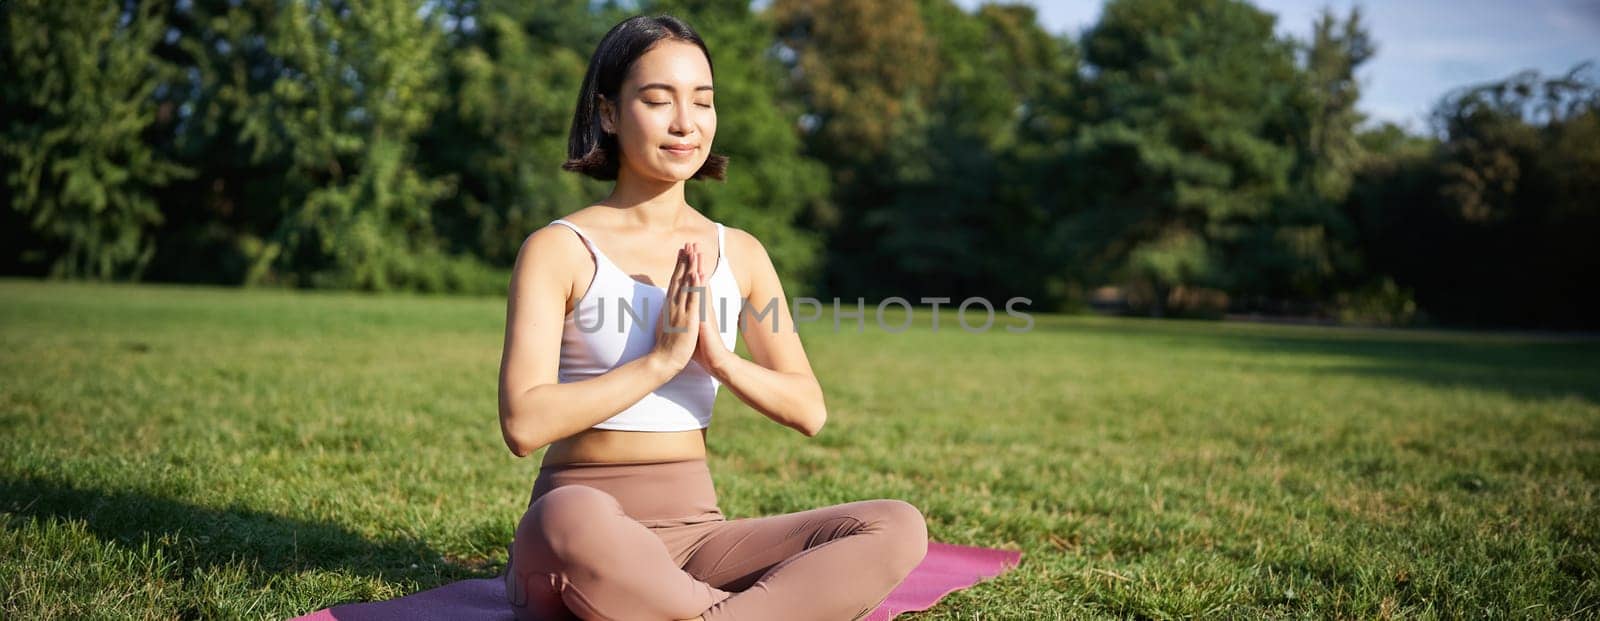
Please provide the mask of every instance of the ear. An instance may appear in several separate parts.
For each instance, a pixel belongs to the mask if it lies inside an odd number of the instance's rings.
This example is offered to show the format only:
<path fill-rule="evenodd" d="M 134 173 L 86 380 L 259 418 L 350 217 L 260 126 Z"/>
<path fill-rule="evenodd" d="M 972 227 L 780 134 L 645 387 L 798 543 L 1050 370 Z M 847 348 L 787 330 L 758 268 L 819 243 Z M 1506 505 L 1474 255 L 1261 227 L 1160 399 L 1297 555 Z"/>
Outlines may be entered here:
<path fill-rule="evenodd" d="M 615 122 L 613 116 L 616 111 L 612 102 L 603 95 L 595 95 L 600 100 L 598 109 L 600 117 L 600 121 L 603 131 L 609 134 L 616 134 Z"/>

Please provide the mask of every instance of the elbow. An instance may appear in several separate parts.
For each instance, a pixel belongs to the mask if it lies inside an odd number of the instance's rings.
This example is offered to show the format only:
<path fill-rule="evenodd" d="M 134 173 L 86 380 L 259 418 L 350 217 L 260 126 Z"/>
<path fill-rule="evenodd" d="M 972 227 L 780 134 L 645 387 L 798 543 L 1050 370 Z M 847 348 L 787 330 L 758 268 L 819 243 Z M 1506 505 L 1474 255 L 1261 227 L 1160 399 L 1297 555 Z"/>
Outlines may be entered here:
<path fill-rule="evenodd" d="M 513 455 L 518 458 L 523 458 L 532 453 L 534 449 L 531 443 L 523 442 L 508 434 L 505 434 L 505 442 L 508 448 Z"/>
<path fill-rule="evenodd" d="M 512 454 L 519 458 L 525 457 L 532 452 L 531 443 L 526 441 L 514 430 L 509 418 L 503 412 L 500 418 L 501 426 L 502 438 L 505 444 Z"/>
<path fill-rule="evenodd" d="M 522 458 L 527 456 L 545 445 L 544 443 L 521 436 L 506 429 L 503 429 L 503 437 L 508 448 L 512 454 L 518 458 Z"/>
<path fill-rule="evenodd" d="M 808 438 L 814 437 L 820 432 L 826 421 L 827 417 L 826 410 L 820 409 L 810 416 L 799 426 L 798 430 Z"/>
<path fill-rule="evenodd" d="M 508 408 L 502 407 L 500 413 L 500 421 L 503 440 L 512 454 L 519 458 L 525 457 L 547 444 L 541 439 L 534 436 L 525 421 L 520 421 Z"/>
<path fill-rule="evenodd" d="M 814 396 L 812 402 L 812 407 L 808 408 L 806 415 L 801 418 L 797 429 L 808 438 L 815 437 L 821 430 L 827 419 L 827 411 L 825 399 L 819 386 L 813 380 Z"/>

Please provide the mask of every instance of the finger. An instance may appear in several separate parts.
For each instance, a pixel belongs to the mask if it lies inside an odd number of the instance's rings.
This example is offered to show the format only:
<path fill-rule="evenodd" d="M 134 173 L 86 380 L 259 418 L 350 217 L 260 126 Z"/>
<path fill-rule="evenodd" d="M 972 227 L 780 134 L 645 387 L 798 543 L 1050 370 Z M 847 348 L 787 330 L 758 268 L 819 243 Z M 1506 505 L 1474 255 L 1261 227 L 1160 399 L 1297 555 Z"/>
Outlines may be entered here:
<path fill-rule="evenodd" d="M 674 304 L 681 304 L 689 270 L 689 259 L 686 247 L 679 249 L 676 262 L 669 286 L 668 302 Z"/>
<path fill-rule="evenodd" d="M 698 244 L 695 244 L 694 247 L 692 268 L 692 272 L 695 276 L 695 282 L 698 287 L 700 285 L 699 278 L 701 259 Z"/>
<path fill-rule="evenodd" d="M 684 251 L 681 247 L 676 255 L 674 267 L 667 286 L 669 293 L 675 290 L 676 286 L 687 267 L 685 259 L 687 258 Z"/>
<path fill-rule="evenodd" d="M 694 281 L 694 267 L 699 260 L 699 245 L 691 242 L 685 247 L 687 248 L 685 272 L 683 272 L 683 282 L 685 282 L 685 294 L 683 294 L 683 325 L 692 325 L 694 318 L 694 310 L 699 303 L 699 282 Z"/>
<path fill-rule="evenodd" d="M 691 305 L 689 309 L 691 313 L 691 318 L 698 318 L 700 309 L 700 301 L 703 296 L 703 284 L 698 277 L 700 262 L 700 253 L 697 243 L 691 243 L 691 254 L 692 258 L 691 269 L 692 280 L 694 287 L 691 292 Z"/>
<path fill-rule="evenodd" d="M 679 305 L 675 302 L 682 296 L 682 283 L 687 272 L 687 258 L 685 252 L 680 248 L 677 254 L 673 273 L 668 282 L 665 295 L 662 301 L 661 318 L 660 323 L 665 326 L 675 326 L 679 321 L 679 314 L 675 308 Z"/>

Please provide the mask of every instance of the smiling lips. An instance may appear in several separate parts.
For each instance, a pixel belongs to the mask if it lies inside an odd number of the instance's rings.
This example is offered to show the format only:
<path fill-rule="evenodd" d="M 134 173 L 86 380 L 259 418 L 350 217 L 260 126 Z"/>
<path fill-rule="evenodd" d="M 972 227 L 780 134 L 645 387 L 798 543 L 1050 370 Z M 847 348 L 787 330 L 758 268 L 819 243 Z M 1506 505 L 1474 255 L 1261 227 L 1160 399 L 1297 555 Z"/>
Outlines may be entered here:
<path fill-rule="evenodd" d="M 663 146 L 662 148 L 670 153 L 677 155 L 686 155 L 692 153 L 697 149 L 697 145 L 689 144 L 683 144 L 681 145 L 673 145 Z"/>

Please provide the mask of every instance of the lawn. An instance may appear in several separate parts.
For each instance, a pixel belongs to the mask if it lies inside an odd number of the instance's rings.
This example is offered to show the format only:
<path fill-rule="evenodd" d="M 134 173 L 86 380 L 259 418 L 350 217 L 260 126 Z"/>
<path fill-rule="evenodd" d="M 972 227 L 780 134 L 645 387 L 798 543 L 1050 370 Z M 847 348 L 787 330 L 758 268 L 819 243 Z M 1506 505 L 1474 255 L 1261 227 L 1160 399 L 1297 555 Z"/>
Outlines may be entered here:
<path fill-rule="evenodd" d="M 1594 617 L 1600 607 L 1600 342 L 1508 334 L 1375 330 L 1035 314 L 1033 330 L 1014 335 L 1003 312 L 987 333 L 964 332 L 944 307 L 937 333 L 922 308 L 911 331 L 891 334 L 875 327 L 870 309 L 863 333 L 808 323 L 801 333 L 827 396 L 830 420 L 815 439 L 776 425 L 722 391 L 710 435 L 710 459 L 723 510 L 731 518 L 787 512 L 868 498 L 901 498 L 921 507 L 936 541 L 1022 550 L 1022 565 L 907 619 L 1274 617 Z M 518 460 L 501 444 L 496 417 L 496 384 L 505 312 L 503 299 L 234 290 L 202 287 L 63 284 L 11 279 L 0 284 L 0 618 L 284 618 L 341 602 L 381 599 L 497 572 L 537 471 L 538 455 Z"/>

